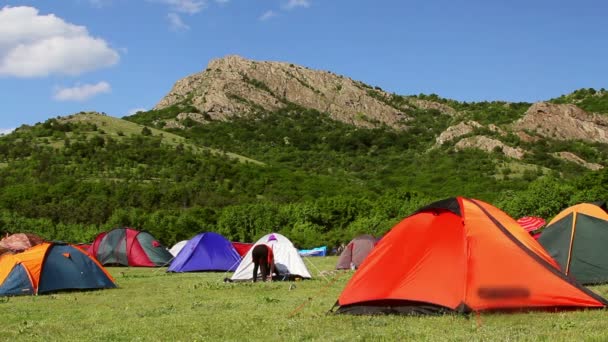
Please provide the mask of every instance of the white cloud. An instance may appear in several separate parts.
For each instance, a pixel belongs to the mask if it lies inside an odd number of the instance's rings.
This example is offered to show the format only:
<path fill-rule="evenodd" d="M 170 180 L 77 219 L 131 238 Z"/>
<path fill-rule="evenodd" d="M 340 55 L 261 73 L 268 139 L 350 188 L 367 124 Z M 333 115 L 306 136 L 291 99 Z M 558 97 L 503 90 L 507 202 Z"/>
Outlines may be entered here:
<path fill-rule="evenodd" d="M 15 128 L 0 128 L 0 136 L 9 134 L 15 130 Z"/>
<path fill-rule="evenodd" d="M 153 1 L 165 4 L 170 6 L 173 11 L 181 13 L 195 14 L 203 10 L 207 5 L 207 0 L 153 0 Z"/>
<path fill-rule="evenodd" d="M 276 16 L 277 16 L 277 14 L 276 12 L 272 10 L 269 10 L 265 12 L 258 18 L 261 21 L 265 21 L 270 19 Z"/>
<path fill-rule="evenodd" d="M 77 85 L 73 87 L 69 88 L 57 88 L 54 95 L 54 99 L 58 101 L 84 101 L 95 96 L 99 94 L 108 93 L 112 90 L 110 84 L 104 81 L 102 81 L 95 84 L 89 84 Z"/>
<path fill-rule="evenodd" d="M 108 4 L 109 4 L 110 0 L 89 0 L 89 3 L 93 6 L 99 8 L 100 8 Z"/>
<path fill-rule="evenodd" d="M 215 0 L 216 3 L 221 4 L 225 4 L 229 2 L 231 0 Z"/>
<path fill-rule="evenodd" d="M 167 14 L 167 17 L 169 21 L 171 30 L 178 31 L 185 31 L 189 29 L 190 27 L 182 21 L 181 17 L 176 13 L 171 12 Z"/>
<path fill-rule="evenodd" d="M 55 74 L 77 75 L 100 68 L 116 64 L 120 58 L 119 54 L 109 46 L 105 40 L 91 36 L 85 27 L 68 23 L 52 14 L 40 15 L 36 8 L 23 6 L 19 7 L 6 6 L 0 9 L 0 76 L 31 77 L 40 77 Z"/>
<path fill-rule="evenodd" d="M 290 0 L 285 4 L 284 3 L 283 8 L 287 10 L 291 10 L 299 7 L 306 8 L 310 7 L 310 0 Z"/>
<path fill-rule="evenodd" d="M 132 109 L 127 112 L 127 116 L 131 116 L 141 111 L 147 111 L 147 109 L 145 108 L 135 108 L 133 109 Z"/>

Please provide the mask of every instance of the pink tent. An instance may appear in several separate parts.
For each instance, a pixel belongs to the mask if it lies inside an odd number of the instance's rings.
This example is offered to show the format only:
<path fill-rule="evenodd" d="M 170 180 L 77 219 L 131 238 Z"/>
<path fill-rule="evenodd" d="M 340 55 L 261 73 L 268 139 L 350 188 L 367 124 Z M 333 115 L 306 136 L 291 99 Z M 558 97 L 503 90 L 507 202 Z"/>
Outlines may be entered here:
<path fill-rule="evenodd" d="M 531 216 L 526 216 L 517 220 L 520 226 L 536 239 L 540 238 L 540 232 L 533 233 L 537 230 L 543 227 L 547 223 L 543 218 Z"/>

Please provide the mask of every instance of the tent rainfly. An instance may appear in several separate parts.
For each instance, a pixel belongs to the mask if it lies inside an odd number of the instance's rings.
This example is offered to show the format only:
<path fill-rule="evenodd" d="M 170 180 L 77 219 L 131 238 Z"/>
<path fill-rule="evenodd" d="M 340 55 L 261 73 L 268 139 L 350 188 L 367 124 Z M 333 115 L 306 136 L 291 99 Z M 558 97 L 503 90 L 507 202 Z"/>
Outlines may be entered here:
<path fill-rule="evenodd" d="M 599 284 L 608 282 L 608 214 L 602 207 L 595 204 L 585 203 L 567 208 L 555 217 L 542 232 L 538 241 L 559 264 L 565 274 L 584 284 Z"/>
<path fill-rule="evenodd" d="M 3 255 L 0 259 L 0 296 L 32 295 L 69 290 L 85 290 L 109 288 L 115 288 L 114 280 L 98 261 L 83 250 L 72 245 L 56 243 L 43 243 L 19 253 Z"/>
<path fill-rule="evenodd" d="M 213 232 L 208 232 L 199 234 L 190 240 L 185 245 L 171 263 L 168 272 L 183 272 L 206 271 L 234 271 L 241 260 L 241 258 L 234 248 L 230 241 L 223 236 Z"/>
<path fill-rule="evenodd" d="M 341 269 L 358 268 L 374 247 L 377 240 L 371 235 L 361 235 L 353 239 L 346 247 L 341 253 L 336 266 L 336 269 Z"/>
<path fill-rule="evenodd" d="M 118 228 L 110 231 L 101 233 L 96 237 L 89 250 L 90 254 L 97 258 L 102 265 L 118 265 L 140 267 L 155 267 L 168 265 L 173 257 L 169 251 L 148 232 L 138 231 L 131 228 Z"/>
<path fill-rule="evenodd" d="M 395 313 L 400 314 L 465 313 L 482 311 L 575 308 L 603 308 L 608 302 L 603 298 L 568 278 L 560 272 L 557 264 L 538 242 L 519 226 L 515 220 L 500 210 L 482 201 L 458 197 L 436 202 L 422 208 L 393 227 L 374 248 L 350 280 L 338 300 L 338 313 L 363 314 Z"/>

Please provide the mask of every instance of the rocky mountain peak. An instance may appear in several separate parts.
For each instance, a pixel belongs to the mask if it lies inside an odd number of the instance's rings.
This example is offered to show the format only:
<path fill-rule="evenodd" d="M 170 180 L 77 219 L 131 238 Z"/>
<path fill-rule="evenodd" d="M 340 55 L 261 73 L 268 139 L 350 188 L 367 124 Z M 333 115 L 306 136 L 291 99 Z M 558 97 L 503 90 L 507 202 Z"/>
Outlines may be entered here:
<path fill-rule="evenodd" d="M 379 124 L 383 124 L 402 129 L 409 118 L 406 112 L 409 107 L 405 105 L 398 107 L 390 103 L 389 99 L 391 95 L 377 88 L 375 89 L 361 82 L 328 71 L 314 70 L 293 64 L 281 62 L 255 61 L 232 55 L 210 61 L 205 71 L 187 77 L 178 81 L 171 90 L 157 105 L 154 109 L 161 109 L 178 104 L 189 104 L 212 120 L 227 120 L 232 117 L 261 110 L 270 111 L 282 108 L 291 103 L 327 113 L 336 120 L 363 127 L 373 127 Z"/>

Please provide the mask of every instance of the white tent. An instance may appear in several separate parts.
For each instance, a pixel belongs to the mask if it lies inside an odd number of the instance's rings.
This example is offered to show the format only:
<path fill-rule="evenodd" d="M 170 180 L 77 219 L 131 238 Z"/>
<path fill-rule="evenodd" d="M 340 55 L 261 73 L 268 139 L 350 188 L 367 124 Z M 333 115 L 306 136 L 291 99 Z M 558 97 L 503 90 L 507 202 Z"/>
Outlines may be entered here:
<path fill-rule="evenodd" d="M 231 278 L 234 281 L 253 280 L 253 271 L 254 265 L 252 259 L 252 252 L 254 247 L 260 244 L 265 244 L 271 247 L 273 251 L 275 264 L 276 268 L 275 272 L 281 275 L 298 276 L 304 278 L 311 278 L 310 274 L 297 250 L 289 239 L 282 235 L 277 233 L 271 233 L 259 239 L 243 258 L 235 272 Z"/>
<path fill-rule="evenodd" d="M 174 257 L 178 255 L 181 250 L 182 250 L 189 240 L 184 240 L 175 244 L 169 251 Z"/>

